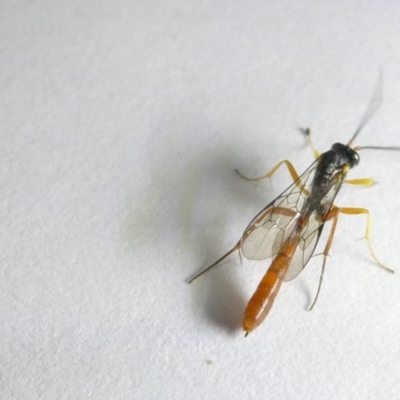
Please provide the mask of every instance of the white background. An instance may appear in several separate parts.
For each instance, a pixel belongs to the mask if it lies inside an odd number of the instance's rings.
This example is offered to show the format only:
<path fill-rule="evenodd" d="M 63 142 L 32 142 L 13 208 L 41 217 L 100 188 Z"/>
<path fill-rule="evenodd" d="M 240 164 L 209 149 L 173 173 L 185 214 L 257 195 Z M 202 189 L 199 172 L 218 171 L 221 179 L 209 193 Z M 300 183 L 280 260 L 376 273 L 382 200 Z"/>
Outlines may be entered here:
<path fill-rule="evenodd" d="M 270 182 L 250 183 L 234 174 L 235 167 L 248 176 L 260 176 L 287 157 L 301 173 L 314 159 L 297 127 L 311 127 L 316 147 L 324 152 L 336 141 L 347 143 L 359 121 L 382 70 L 384 79 L 384 104 L 357 139 L 355 145 L 400 145 L 400 4 L 395 1 L 187 1 L 69 1 L 1 1 L 0 7 L 0 399 L 396 399 L 400 390 L 400 371 L 399 152 L 360 151 L 361 163 L 348 177 L 372 177 L 380 183 L 369 189 L 345 186 L 337 199 L 337 205 L 368 207 L 372 214 L 371 240 L 378 258 L 398 272 L 392 276 L 375 265 L 362 238 L 365 232 L 366 216 L 343 216 L 339 223 L 319 300 L 313 312 L 307 312 L 316 290 L 322 258 L 314 258 L 295 281 L 283 285 L 274 308 L 264 324 L 244 340 L 240 325 L 245 306 L 270 262 L 240 262 L 236 254 L 191 285 L 185 281 L 235 245 L 250 219 L 291 181 L 284 168 Z"/>

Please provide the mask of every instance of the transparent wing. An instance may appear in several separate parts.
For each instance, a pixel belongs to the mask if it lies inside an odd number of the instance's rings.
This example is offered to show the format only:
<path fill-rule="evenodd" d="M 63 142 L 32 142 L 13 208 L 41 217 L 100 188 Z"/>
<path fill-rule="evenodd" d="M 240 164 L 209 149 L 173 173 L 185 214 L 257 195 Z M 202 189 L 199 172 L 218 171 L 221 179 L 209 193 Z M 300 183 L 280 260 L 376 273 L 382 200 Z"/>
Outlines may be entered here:
<path fill-rule="evenodd" d="M 301 214 L 302 209 L 305 201 L 309 195 L 318 162 L 317 159 L 297 180 L 272 202 L 263 209 L 251 222 L 246 229 L 241 239 L 241 252 L 247 259 L 254 260 L 261 260 L 269 258 L 277 254 L 282 246 L 283 242 L 288 238 Z M 309 245 L 309 241 L 306 241 L 303 246 Z"/>
<path fill-rule="evenodd" d="M 339 178 L 334 180 L 330 189 L 324 197 L 320 200 L 318 209 L 311 213 L 307 221 L 300 234 L 300 240 L 284 279 L 284 281 L 289 281 L 297 277 L 302 270 L 306 265 L 313 254 L 323 229 L 326 218 L 329 211 L 341 185 L 343 179 Z"/>
<path fill-rule="evenodd" d="M 342 182 L 341 178 L 333 179 L 330 190 L 320 198 L 318 192 L 315 188 L 311 191 L 318 163 L 317 159 L 299 178 L 280 195 L 260 212 L 247 227 L 241 239 L 241 252 L 247 259 L 256 260 L 263 260 L 275 256 L 292 233 L 296 223 L 304 211 L 303 206 L 307 198 L 311 195 L 318 202 L 318 206 L 308 217 L 300 233 L 300 240 L 284 279 L 288 282 L 298 276 L 313 254 L 323 228 L 325 220 Z"/>
<path fill-rule="evenodd" d="M 315 213 L 313 213 L 308 221 L 307 226 L 303 229 L 299 243 L 287 272 L 284 278 L 284 281 L 290 281 L 297 277 L 313 255 L 315 248 L 317 244 L 323 228 L 324 224 L 318 221 L 315 217 Z"/>

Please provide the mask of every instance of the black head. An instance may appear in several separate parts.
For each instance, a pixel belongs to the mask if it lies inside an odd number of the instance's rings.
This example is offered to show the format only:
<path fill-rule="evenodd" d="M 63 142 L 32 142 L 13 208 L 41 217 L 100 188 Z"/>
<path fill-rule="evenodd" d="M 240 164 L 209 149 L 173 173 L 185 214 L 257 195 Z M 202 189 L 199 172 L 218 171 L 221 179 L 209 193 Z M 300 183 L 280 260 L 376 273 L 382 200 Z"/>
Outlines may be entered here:
<path fill-rule="evenodd" d="M 331 150 L 335 153 L 337 166 L 340 167 L 344 166 L 345 164 L 349 164 L 351 169 L 352 168 L 358 165 L 360 160 L 359 154 L 357 152 L 347 145 L 345 145 L 340 143 L 336 143 L 332 146 Z"/>

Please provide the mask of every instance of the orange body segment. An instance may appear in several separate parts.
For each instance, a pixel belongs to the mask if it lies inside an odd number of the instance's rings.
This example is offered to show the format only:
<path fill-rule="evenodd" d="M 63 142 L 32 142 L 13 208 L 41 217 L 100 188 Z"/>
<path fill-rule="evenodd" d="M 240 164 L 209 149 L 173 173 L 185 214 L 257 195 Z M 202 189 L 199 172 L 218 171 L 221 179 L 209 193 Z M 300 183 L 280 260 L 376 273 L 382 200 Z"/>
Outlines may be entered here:
<path fill-rule="evenodd" d="M 270 310 L 273 304 L 291 262 L 299 241 L 299 231 L 294 238 L 289 238 L 286 243 L 282 248 L 280 252 L 273 261 L 250 300 L 245 311 L 243 322 L 243 330 L 248 333 L 255 329 L 264 321 Z"/>

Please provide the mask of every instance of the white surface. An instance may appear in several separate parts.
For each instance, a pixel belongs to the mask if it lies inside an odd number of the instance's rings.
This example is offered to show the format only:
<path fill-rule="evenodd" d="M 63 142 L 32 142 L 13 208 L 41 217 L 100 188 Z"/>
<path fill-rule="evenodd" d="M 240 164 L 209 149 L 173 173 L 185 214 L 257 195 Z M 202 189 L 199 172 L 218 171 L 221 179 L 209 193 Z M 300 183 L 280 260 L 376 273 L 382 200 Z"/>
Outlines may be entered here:
<path fill-rule="evenodd" d="M 335 203 L 370 208 L 373 218 L 372 241 L 377 255 L 398 273 L 392 276 L 374 265 L 364 241 L 365 216 L 341 218 L 318 304 L 311 314 L 307 311 L 317 287 L 322 259 L 314 259 L 296 281 L 284 285 L 269 319 L 245 340 L 240 328 L 243 309 L 269 263 L 240 263 L 235 255 L 190 286 L 184 281 L 216 259 L 236 243 L 250 219 L 291 181 L 285 170 L 277 173 L 272 182 L 250 183 L 235 176 L 234 167 L 250 176 L 260 176 L 283 158 L 289 158 L 301 172 L 313 159 L 297 128 L 311 126 L 316 146 L 324 152 L 335 141 L 348 141 L 365 109 L 381 68 L 384 76 L 384 104 L 355 143 L 400 145 L 400 5 L 394 1 L 293 2 L 289 1 L 47 1 L 2 1 L 0 19 L 0 188 L 1 242 L 0 286 L 0 399 L 395 399 L 400 391 L 400 272 L 398 246 L 400 205 L 399 154 L 365 151 L 351 177 L 373 176 L 380 183 L 370 189 L 346 186 Z"/>

